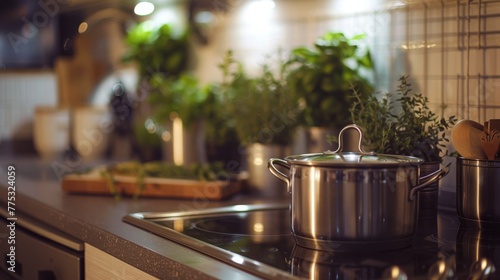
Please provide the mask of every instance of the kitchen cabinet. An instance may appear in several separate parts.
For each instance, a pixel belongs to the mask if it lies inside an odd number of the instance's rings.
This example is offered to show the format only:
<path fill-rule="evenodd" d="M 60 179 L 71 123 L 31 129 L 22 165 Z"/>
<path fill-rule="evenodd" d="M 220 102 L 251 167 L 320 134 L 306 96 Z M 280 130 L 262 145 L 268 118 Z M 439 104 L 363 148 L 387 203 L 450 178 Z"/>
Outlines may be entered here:
<path fill-rule="evenodd" d="M 0 224 L 2 237 L 8 236 L 8 242 L 7 238 L 0 240 L 0 252 L 4 253 L 5 261 L 1 263 L 1 268 L 6 274 L 3 279 L 33 279 L 44 280 L 73 279 L 75 280 L 84 279 L 83 270 L 83 244 L 64 234 L 58 231 L 45 226 L 24 216 L 16 215 L 15 219 L 7 219 L 4 211 L 1 211 Z M 2 205 L 2 209 L 7 208 Z"/>
<path fill-rule="evenodd" d="M 148 274 L 131 265 L 126 263 L 111 255 L 85 242 L 85 274 L 87 280 L 116 279 L 124 280 L 131 279 L 151 280 L 155 279 L 159 279 Z"/>

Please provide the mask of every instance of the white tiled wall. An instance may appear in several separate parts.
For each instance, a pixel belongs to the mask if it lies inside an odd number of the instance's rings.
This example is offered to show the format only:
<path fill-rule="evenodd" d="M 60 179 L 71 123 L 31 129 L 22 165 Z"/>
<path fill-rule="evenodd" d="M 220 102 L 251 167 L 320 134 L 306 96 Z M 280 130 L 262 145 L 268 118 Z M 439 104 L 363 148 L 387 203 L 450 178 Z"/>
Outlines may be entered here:
<path fill-rule="evenodd" d="M 33 71 L 28 73 L 12 72 L 0 74 L 0 142 L 2 139 L 21 138 L 25 139 L 31 137 L 31 125 L 33 117 L 34 107 L 38 105 L 57 105 L 57 81 L 54 73 L 49 71 Z"/>

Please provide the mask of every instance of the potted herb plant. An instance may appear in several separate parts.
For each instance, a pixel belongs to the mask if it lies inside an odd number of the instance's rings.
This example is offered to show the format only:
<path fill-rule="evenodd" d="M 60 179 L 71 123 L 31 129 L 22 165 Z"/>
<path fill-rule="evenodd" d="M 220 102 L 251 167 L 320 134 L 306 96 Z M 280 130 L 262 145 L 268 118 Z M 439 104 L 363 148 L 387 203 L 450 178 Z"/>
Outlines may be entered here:
<path fill-rule="evenodd" d="M 275 55 L 268 58 L 258 74 L 254 77 L 250 77 L 244 70 L 242 64 L 236 60 L 232 52 L 228 50 L 220 67 L 223 74 L 222 89 L 224 97 L 225 108 L 230 116 L 239 140 L 246 153 L 246 161 L 250 187 L 255 191 L 263 195 L 273 196 L 286 193 L 284 187 L 267 171 L 267 160 L 271 157 L 287 156 L 289 146 L 293 139 L 294 131 L 298 124 L 297 119 L 299 110 L 298 99 L 288 90 L 286 80 L 288 70 L 284 53 L 280 49 Z"/>
<path fill-rule="evenodd" d="M 204 113 L 206 121 L 205 131 L 207 160 L 210 162 L 220 162 L 230 171 L 236 173 L 242 169 L 241 162 L 242 156 L 239 151 L 239 141 L 231 114 L 228 112 L 221 84 L 215 82 L 209 84 L 206 86 L 207 96 L 204 106 Z"/>
<path fill-rule="evenodd" d="M 226 163 L 230 160 L 240 159 L 234 154 L 238 148 L 235 129 L 229 124 L 230 120 L 221 95 L 220 88 L 215 84 L 201 85 L 196 77 L 190 74 L 185 73 L 177 77 L 168 77 L 158 74 L 153 74 L 150 83 L 150 94 L 148 100 L 154 113 L 147 127 L 154 136 L 163 141 L 163 160 L 176 163 L 174 156 L 175 142 L 173 134 L 177 133 L 174 123 L 182 123 L 182 164 L 187 165 L 202 162 L 213 162 Z"/>
<path fill-rule="evenodd" d="M 362 33 L 349 38 L 340 32 L 328 32 L 316 40 L 312 48 L 306 47 L 300 47 L 292 50 L 292 56 L 289 62 L 291 69 L 288 79 L 289 88 L 293 94 L 300 96 L 304 105 L 304 109 L 300 118 L 303 126 L 307 128 L 309 135 L 318 135 L 319 139 L 311 139 L 307 145 L 308 152 L 321 152 L 328 148 L 321 144 L 317 147 L 311 144 L 315 141 L 326 143 L 326 134 L 338 134 L 335 132 L 348 124 L 350 120 L 349 108 L 352 100 L 352 87 L 356 88 L 361 96 L 373 90 L 373 85 L 368 78 L 373 70 L 373 64 L 370 52 L 367 48 L 362 49 L 361 44 L 365 37 Z"/>
<path fill-rule="evenodd" d="M 154 113 L 154 118 L 157 123 L 163 124 L 166 130 L 162 132 L 161 136 L 164 143 L 163 156 L 166 161 L 187 165 L 197 162 L 207 162 L 205 146 L 205 131 L 207 110 L 207 102 L 209 91 L 207 87 L 200 86 L 197 78 L 187 73 L 176 77 L 166 77 L 155 73 L 150 81 L 150 92 L 148 100 Z M 182 145 L 178 143 L 181 139 L 176 138 L 178 134 L 182 137 Z"/>
<path fill-rule="evenodd" d="M 350 108 L 351 121 L 364 128 L 364 145 L 371 151 L 379 153 L 396 154 L 414 156 L 421 158 L 426 162 L 442 162 L 442 157 L 448 154 L 444 142 L 450 142 L 445 133 L 456 123 L 456 117 L 452 116 L 448 118 L 440 117 L 429 109 L 429 100 L 421 93 L 413 93 L 411 87 L 408 76 L 403 76 L 399 78 L 400 83 L 395 94 L 387 93 L 379 97 L 374 91 L 365 96 L 360 95 L 359 91 L 354 90 L 354 99 Z"/>
<path fill-rule="evenodd" d="M 186 71 L 187 67 L 189 54 L 188 33 L 169 24 L 153 25 L 151 22 L 148 21 L 138 24 L 128 31 L 125 40 L 129 50 L 121 60 L 126 63 L 130 62 L 135 63 L 137 68 L 138 82 L 133 105 L 133 118 L 131 126 L 133 127 L 133 140 L 136 152 L 141 159 L 145 161 L 158 159 L 158 155 L 162 149 L 162 141 L 158 141 L 156 133 L 151 133 L 152 129 L 145 126 L 152 114 L 150 104 L 145 102 L 152 93 L 154 84 L 159 80 L 163 81 L 168 78 L 169 80 L 177 78 Z"/>
<path fill-rule="evenodd" d="M 365 150 L 388 154 L 395 154 L 419 157 L 425 161 L 421 168 L 422 175 L 438 170 L 444 156 L 449 155 L 446 144 L 449 140 L 446 135 L 447 131 L 457 122 L 456 116 L 440 117 L 429 108 L 429 100 L 421 93 L 413 93 L 408 75 L 399 78 L 399 85 L 395 93 L 387 93 L 379 96 L 376 92 L 370 92 L 367 96 L 354 89 L 354 99 L 350 108 L 351 121 L 363 128 Z M 437 183 L 419 193 L 421 198 L 420 209 L 424 211 L 430 209 L 435 212 L 437 205 Z M 422 215 L 426 214 L 421 210 Z"/>

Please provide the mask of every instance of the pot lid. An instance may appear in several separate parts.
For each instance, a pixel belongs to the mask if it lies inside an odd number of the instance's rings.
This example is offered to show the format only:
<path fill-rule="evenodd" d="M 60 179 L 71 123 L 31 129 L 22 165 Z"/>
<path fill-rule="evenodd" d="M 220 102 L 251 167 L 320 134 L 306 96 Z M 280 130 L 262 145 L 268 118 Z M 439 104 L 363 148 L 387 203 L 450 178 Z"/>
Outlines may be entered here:
<path fill-rule="evenodd" d="M 326 151 L 322 153 L 305 154 L 299 155 L 289 156 L 285 158 L 290 164 L 295 164 L 313 166 L 346 166 L 369 167 L 394 167 L 406 164 L 419 165 L 424 161 L 420 158 L 409 156 L 369 153 L 364 151 L 362 145 L 363 132 L 361 128 L 354 123 L 343 128 L 339 134 L 339 148 L 335 151 Z M 345 137 L 347 133 L 350 137 Z"/>

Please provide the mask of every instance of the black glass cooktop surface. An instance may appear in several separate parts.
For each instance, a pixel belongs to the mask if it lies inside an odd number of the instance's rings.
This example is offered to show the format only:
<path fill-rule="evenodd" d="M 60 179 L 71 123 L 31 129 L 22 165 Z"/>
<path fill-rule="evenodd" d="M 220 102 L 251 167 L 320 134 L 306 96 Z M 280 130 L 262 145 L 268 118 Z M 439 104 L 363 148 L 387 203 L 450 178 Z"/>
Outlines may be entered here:
<path fill-rule="evenodd" d="M 500 272 L 493 273 L 495 266 L 500 270 L 500 232 L 491 232 L 461 227 L 455 212 L 439 212 L 437 216 L 423 219 L 419 219 L 417 232 L 411 246 L 399 250 L 370 252 L 341 252 L 313 250 L 296 245 L 290 226 L 290 213 L 288 205 L 235 205 L 226 207 L 205 210 L 162 213 L 133 213 L 124 217 L 124 221 L 203 253 L 262 278 L 271 279 L 295 278 L 318 279 L 397 279 L 397 275 L 405 275 L 410 279 L 466 279 L 473 275 L 492 275 L 500 278 Z"/>

